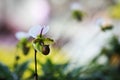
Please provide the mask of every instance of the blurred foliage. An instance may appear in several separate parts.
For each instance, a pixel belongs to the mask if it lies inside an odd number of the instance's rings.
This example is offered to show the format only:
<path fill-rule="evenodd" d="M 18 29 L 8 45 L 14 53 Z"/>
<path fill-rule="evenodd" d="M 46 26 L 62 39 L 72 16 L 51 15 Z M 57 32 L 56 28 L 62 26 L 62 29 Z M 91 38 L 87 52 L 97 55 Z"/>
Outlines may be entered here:
<path fill-rule="evenodd" d="M 112 30 L 113 29 L 113 25 L 108 25 L 106 26 L 101 26 L 101 30 L 103 31 Z"/>
<path fill-rule="evenodd" d="M 1 77 L 0 75 L 0 80 L 25 80 L 29 79 L 27 80 L 33 79 L 33 76 L 30 75 L 34 74 L 34 62 L 33 57 L 34 53 L 33 55 L 34 51 L 32 50 L 29 51 L 31 52 L 27 55 L 22 54 L 22 53 L 21 49 L 20 51 L 18 50 L 17 54 L 19 55 L 19 59 L 16 59 L 15 55 L 16 57 L 16 55 L 12 53 L 11 54 L 7 54 L 9 51 L 7 52 L 7 51 L 3 49 L 1 50 L 0 51 L 1 55 L 0 59 L 1 61 L 0 63 L 3 65 L 0 65 L 0 69 L 1 67 L 0 71 Z M 56 54 L 56 52 L 59 53 L 59 51 L 50 49 L 52 50 L 52 53 L 49 54 L 49 56 L 45 56 L 43 55 L 38 53 L 37 58 L 38 56 L 38 62 L 39 60 L 41 64 L 46 64 L 47 66 L 47 58 L 48 58 L 52 61 L 53 65 L 58 63 L 60 64 L 64 64 L 68 58 L 66 60 L 65 53 L 63 57 L 63 54 Z M 42 75 L 43 71 L 41 69 L 42 65 L 38 65 L 38 74 L 41 75 Z M 7 67 L 7 70 L 6 68 L 4 69 L 1 68 L 5 68 L 3 67 Z M 5 59 L 6 59 L 6 61 L 2 61 Z M 6 76 L 7 74 L 8 76 L 7 78 Z M 14 52 L 12 51 L 10 51 L 10 52 Z M 8 71 L 7 72 L 7 73 L 4 72 Z M 10 75 L 11 78 L 9 78 Z M 2 50 L 2 54 L 1 52 Z M 5 58 L 2 58 L 3 57 Z M 29 78 L 30 77 L 32 78 Z"/>
<path fill-rule="evenodd" d="M 110 7 L 109 12 L 112 18 L 119 19 L 120 19 L 120 3 L 117 4 Z"/>
<path fill-rule="evenodd" d="M 108 43 L 108 44 L 103 47 L 99 55 L 98 55 L 91 61 L 90 65 L 97 65 L 98 66 L 99 64 L 99 67 L 95 67 L 93 70 L 92 68 L 92 72 L 95 72 L 91 74 L 95 76 L 96 75 L 99 77 L 101 77 L 101 79 L 91 79 L 94 80 L 120 80 L 120 75 L 119 77 L 120 73 L 120 44 L 117 36 L 113 36 Z M 106 56 L 107 60 L 108 59 L 106 63 L 102 65 L 101 66 L 98 62 L 98 59 L 102 56 L 104 56 L 102 55 Z M 94 69 L 96 68 L 96 70 Z"/>
<path fill-rule="evenodd" d="M 39 54 L 37 55 L 38 59 L 38 74 L 39 80 L 120 80 L 120 44 L 117 36 L 113 36 L 105 45 L 101 50 L 99 54 L 94 58 L 93 59 L 88 65 L 82 66 L 76 66 L 71 68 L 71 65 L 70 61 L 65 59 L 65 53 L 64 55 L 58 51 L 54 49 L 51 51 L 53 52 L 48 55 L 50 56 L 45 56 L 41 54 Z M 35 54 L 31 54 L 35 51 L 30 50 L 30 52 L 28 55 L 20 54 L 18 51 L 20 59 L 19 60 L 18 58 L 18 63 L 15 67 L 13 62 L 13 66 L 10 66 L 11 64 L 8 65 L 4 63 L 0 63 L 0 80 L 34 80 L 34 63 L 33 59 L 29 59 Z M 101 56 L 103 56 L 104 55 L 107 59 L 106 63 L 100 64 L 98 61 Z M 76 64 L 71 64 L 73 65 L 75 65 Z M 13 58 L 15 57 L 10 57 Z M 16 60 L 17 60 L 17 59 L 13 59 Z M 4 57 L 5 59 L 5 56 Z M 10 62 L 10 59 L 9 60 Z"/>
<path fill-rule="evenodd" d="M 79 10 L 73 10 L 72 15 L 73 18 L 79 21 L 82 21 L 84 16 L 85 16 L 84 12 L 83 12 Z"/>
<path fill-rule="evenodd" d="M 0 64 L 0 80 L 15 80 L 14 74 L 10 71 L 8 67 L 1 63 Z"/>
<path fill-rule="evenodd" d="M 21 64 L 16 66 L 14 70 L 14 73 L 17 75 L 18 79 L 19 80 L 21 79 L 24 74 L 25 71 L 28 67 L 29 61 L 27 61 Z"/>
<path fill-rule="evenodd" d="M 29 44 L 30 45 L 27 39 L 25 38 L 24 38 L 20 40 L 17 45 L 17 48 L 21 49 L 24 55 L 27 55 L 29 52 L 30 48 Z"/>
<path fill-rule="evenodd" d="M 45 64 L 39 63 L 42 67 L 43 74 L 44 75 L 40 76 L 40 80 L 71 80 L 75 79 L 76 80 L 78 78 L 79 74 L 79 72 L 81 68 L 77 68 L 72 70 L 72 71 L 67 72 L 67 68 L 69 67 L 69 62 L 67 62 L 63 64 L 58 64 L 60 63 L 56 64 L 52 64 L 54 63 L 49 59 L 48 58 Z M 45 76 L 46 74 L 47 76 L 48 77 Z"/>
<path fill-rule="evenodd" d="M 15 67 L 13 71 L 10 71 L 8 67 L 5 65 L 1 63 L 0 64 L 0 80 L 21 80 L 23 75 L 24 75 L 24 73 L 28 67 L 28 63 L 30 62 L 27 61 Z"/>

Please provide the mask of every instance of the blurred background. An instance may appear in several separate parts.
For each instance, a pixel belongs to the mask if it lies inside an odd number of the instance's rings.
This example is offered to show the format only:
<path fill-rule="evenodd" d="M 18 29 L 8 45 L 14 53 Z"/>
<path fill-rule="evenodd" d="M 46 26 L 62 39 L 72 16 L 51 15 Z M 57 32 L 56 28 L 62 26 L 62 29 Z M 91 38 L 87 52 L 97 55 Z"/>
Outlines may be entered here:
<path fill-rule="evenodd" d="M 38 54 L 38 63 L 39 63 L 38 67 L 39 79 L 42 80 L 120 80 L 119 73 L 120 67 L 120 31 L 119 33 L 120 27 L 120 0 L 98 0 L 100 1 L 94 0 L 59 0 L 61 1 L 55 0 L 0 0 L 0 80 L 33 80 L 34 67 L 33 62 L 34 64 L 34 57 L 33 50 L 31 47 L 28 55 L 24 55 L 21 49 L 17 49 L 16 46 L 19 41 L 14 35 L 19 31 L 28 32 L 28 30 L 35 25 L 39 24 L 44 25 L 49 25 L 50 29 L 46 36 L 54 39 L 54 43 L 50 47 L 51 50 L 49 55 L 45 56 L 41 54 Z M 16 60 L 16 54 L 20 58 L 19 60 Z M 14 66 L 17 62 L 17 67 Z"/>

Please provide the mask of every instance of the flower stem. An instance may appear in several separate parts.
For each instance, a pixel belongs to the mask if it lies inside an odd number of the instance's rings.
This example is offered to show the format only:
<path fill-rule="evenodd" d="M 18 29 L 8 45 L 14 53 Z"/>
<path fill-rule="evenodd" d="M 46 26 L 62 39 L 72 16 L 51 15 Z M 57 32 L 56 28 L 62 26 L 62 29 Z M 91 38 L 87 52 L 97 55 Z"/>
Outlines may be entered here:
<path fill-rule="evenodd" d="M 42 33 L 44 28 L 42 28 L 40 33 L 40 37 L 42 37 Z"/>
<path fill-rule="evenodd" d="M 35 57 L 34 55 L 35 61 L 35 71 L 34 76 L 35 80 L 38 80 L 37 67 L 37 51 L 35 50 L 34 49 L 35 53 Z"/>
<path fill-rule="evenodd" d="M 18 54 L 18 48 L 16 48 L 15 54 L 14 67 L 15 69 L 18 65 L 18 62 L 20 58 Z"/>

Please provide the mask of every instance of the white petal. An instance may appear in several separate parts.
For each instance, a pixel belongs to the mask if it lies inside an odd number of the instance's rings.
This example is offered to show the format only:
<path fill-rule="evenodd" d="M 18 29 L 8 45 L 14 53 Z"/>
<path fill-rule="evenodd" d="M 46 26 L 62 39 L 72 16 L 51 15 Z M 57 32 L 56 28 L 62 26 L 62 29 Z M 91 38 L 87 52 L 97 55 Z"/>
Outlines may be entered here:
<path fill-rule="evenodd" d="M 29 38 L 29 35 L 27 33 L 23 32 L 17 32 L 15 35 L 15 37 L 19 40 L 23 38 Z"/>
<path fill-rule="evenodd" d="M 43 29 L 42 35 L 43 33 L 43 35 L 47 33 L 49 30 L 49 26 L 44 26 Z"/>
<path fill-rule="evenodd" d="M 37 38 L 38 34 L 39 36 L 43 27 L 42 35 L 46 34 L 48 32 L 49 28 L 50 27 L 46 26 L 36 25 L 38 26 L 31 27 L 28 33 L 31 37 L 36 38 Z"/>
<path fill-rule="evenodd" d="M 103 26 L 105 24 L 105 20 L 101 18 L 97 19 L 96 22 L 97 26 Z"/>
<path fill-rule="evenodd" d="M 98 19 L 97 19 L 96 23 L 98 26 L 102 26 L 111 25 L 112 23 L 112 21 L 108 18 L 100 18 Z"/>
<path fill-rule="evenodd" d="M 83 10 L 82 6 L 77 2 L 73 2 L 70 7 L 71 10 Z"/>

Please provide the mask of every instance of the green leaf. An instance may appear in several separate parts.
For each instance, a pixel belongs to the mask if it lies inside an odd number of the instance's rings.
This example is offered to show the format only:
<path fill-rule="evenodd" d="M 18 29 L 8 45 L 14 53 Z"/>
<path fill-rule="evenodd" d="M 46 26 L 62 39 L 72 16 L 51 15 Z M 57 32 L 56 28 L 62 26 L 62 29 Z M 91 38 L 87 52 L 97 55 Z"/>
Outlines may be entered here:
<path fill-rule="evenodd" d="M 19 78 L 23 78 L 22 77 L 24 73 L 26 69 L 27 71 L 28 66 L 30 61 L 27 61 L 21 64 L 16 67 L 15 72 L 18 76 Z"/>
<path fill-rule="evenodd" d="M 29 53 L 30 47 L 28 45 L 29 43 L 27 39 L 26 38 L 22 38 L 24 39 L 21 39 L 17 45 L 17 48 L 20 48 L 25 56 L 26 55 Z"/>
<path fill-rule="evenodd" d="M 39 61 L 38 60 L 38 64 L 42 66 L 41 70 L 42 69 L 44 75 L 42 76 L 40 76 L 40 80 L 71 80 L 69 79 L 65 79 L 65 75 L 66 77 L 65 72 L 69 64 L 68 62 L 64 63 L 60 63 L 54 64 L 51 59 L 47 58 L 46 62 L 44 63 L 43 63 Z M 46 76 L 47 74 L 47 78 Z"/>
<path fill-rule="evenodd" d="M 0 80 L 16 80 L 17 76 L 10 71 L 8 67 L 1 63 L 0 64 Z"/>
<path fill-rule="evenodd" d="M 26 38 L 21 39 L 18 43 L 17 46 L 19 48 L 23 47 L 23 45 L 26 45 L 28 41 Z"/>
<path fill-rule="evenodd" d="M 38 51 L 38 52 L 42 52 L 42 45 L 39 44 L 39 42 L 35 42 L 37 43 L 33 43 L 33 45 L 34 49 Z"/>
<path fill-rule="evenodd" d="M 29 52 L 30 48 L 25 45 L 25 46 L 22 47 L 22 51 L 24 55 L 27 55 Z"/>
<path fill-rule="evenodd" d="M 78 21 L 82 21 L 83 16 L 83 12 L 79 10 L 74 10 L 72 13 L 73 18 L 77 19 Z"/>
<path fill-rule="evenodd" d="M 44 38 L 44 40 L 43 40 L 45 45 L 49 45 L 54 43 L 54 40 L 49 38 Z"/>
<path fill-rule="evenodd" d="M 101 26 L 101 30 L 103 31 L 112 30 L 113 28 L 113 26 L 112 25 L 109 25 L 105 26 Z"/>

